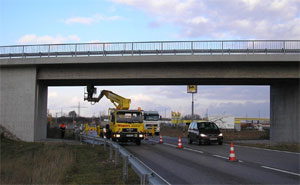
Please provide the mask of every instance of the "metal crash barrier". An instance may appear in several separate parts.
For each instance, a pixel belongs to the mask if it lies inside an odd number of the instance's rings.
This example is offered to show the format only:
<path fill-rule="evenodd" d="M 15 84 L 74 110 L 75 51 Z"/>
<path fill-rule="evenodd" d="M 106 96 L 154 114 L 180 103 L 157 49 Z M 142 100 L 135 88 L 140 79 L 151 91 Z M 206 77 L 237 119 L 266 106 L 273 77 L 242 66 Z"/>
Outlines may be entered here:
<path fill-rule="evenodd" d="M 148 167 L 124 148 L 117 143 L 107 139 L 83 134 L 79 134 L 80 143 L 81 142 L 88 143 L 93 145 L 93 147 L 96 145 L 103 145 L 105 151 L 109 146 L 109 159 L 113 161 L 113 159 L 116 167 L 119 163 L 119 157 L 120 155 L 123 159 L 123 180 L 126 182 L 128 179 L 128 166 L 132 166 L 131 167 L 140 178 L 140 184 L 143 185 L 149 184 L 152 185 L 162 184 L 162 185 L 166 184 L 170 184 L 164 180 Z"/>

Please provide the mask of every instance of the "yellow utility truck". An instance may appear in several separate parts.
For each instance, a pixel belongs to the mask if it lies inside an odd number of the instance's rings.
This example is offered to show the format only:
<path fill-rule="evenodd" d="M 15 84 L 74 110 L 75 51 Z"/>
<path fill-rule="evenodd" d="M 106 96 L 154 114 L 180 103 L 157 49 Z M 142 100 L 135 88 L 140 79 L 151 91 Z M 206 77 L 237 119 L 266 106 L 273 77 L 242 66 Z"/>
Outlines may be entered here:
<path fill-rule="evenodd" d="M 131 100 L 118 95 L 110 91 L 106 90 L 102 90 L 98 97 L 94 97 L 95 94 L 97 94 L 96 88 L 93 86 L 87 86 L 87 92 L 85 92 L 84 100 L 88 101 L 94 104 L 100 101 L 103 96 L 104 96 L 108 99 L 114 104 L 116 108 L 109 108 L 108 112 L 109 118 L 109 124 L 107 124 L 103 130 L 105 132 L 104 134 L 109 140 L 110 138 L 114 141 L 123 142 L 131 141 L 134 142 L 138 145 L 140 145 L 142 139 L 144 139 L 145 131 L 144 133 L 143 113 L 141 109 L 135 110 L 129 110 Z"/>

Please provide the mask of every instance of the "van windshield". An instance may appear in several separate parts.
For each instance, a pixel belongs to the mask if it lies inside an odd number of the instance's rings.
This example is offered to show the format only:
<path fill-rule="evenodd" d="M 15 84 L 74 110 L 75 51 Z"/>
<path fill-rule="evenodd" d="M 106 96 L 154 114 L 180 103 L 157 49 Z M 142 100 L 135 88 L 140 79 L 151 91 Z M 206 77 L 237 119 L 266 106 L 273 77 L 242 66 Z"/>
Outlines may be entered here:
<path fill-rule="evenodd" d="M 144 120 L 149 121 L 158 121 L 159 119 L 159 115 L 157 114 L 144 114 Z"/>
<path fill-rule="evenodd" d="M 197 125 L 198 123 L 198 128 L 204 130 L 218 130 L 218 128 L 216 124 L 212 122 L 198 122 Z"/>

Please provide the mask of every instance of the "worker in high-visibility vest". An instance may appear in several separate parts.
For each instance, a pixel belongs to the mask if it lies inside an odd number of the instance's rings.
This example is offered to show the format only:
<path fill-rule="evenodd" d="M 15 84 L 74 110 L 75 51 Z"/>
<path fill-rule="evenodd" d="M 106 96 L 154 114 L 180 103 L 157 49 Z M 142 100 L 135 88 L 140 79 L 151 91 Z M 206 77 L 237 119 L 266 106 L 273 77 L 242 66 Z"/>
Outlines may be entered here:
<path fill-rule="evenodd" d="M 62 123 L 61 125 L 60 123 L 61 137 L 63 139 L 65 134 L 66 124 Z"/>

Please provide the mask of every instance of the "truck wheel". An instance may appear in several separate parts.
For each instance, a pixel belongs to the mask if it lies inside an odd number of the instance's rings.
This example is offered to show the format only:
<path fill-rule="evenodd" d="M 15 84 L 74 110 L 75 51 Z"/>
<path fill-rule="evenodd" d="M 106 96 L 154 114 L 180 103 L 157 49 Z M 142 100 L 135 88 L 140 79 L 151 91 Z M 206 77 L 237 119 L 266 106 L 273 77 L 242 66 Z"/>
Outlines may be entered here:
<path fill-rule="evenodd" d="M 135 143 L 136 141 L 136 145 L 140 145 L 141 144 L 141 140 L 140 139 L 136 139 Z"/>

